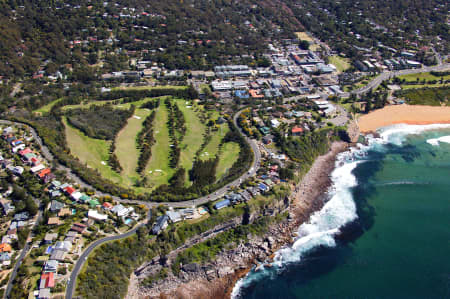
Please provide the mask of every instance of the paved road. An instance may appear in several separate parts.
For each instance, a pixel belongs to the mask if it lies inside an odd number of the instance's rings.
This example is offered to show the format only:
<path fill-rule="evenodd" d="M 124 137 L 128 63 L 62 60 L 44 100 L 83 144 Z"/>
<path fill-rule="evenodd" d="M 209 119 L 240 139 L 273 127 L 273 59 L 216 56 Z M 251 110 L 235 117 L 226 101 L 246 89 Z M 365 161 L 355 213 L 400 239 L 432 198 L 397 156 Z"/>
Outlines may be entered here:
<path fill-rule="evenodd" d="M 254 154 L 254 158 L 250 170 L 234 181 L 217 190 L 212 194 L 195 199 L 181 202 L 160 203 L 132 200 L 125 200 L 96 190 L 96 194 L 101 196 L 105 195 L 109 195 L 115 200 L 122 203 L 132 203 L 143 204 L 150 208 L 161 204 L 172 207 L 190 207 L 194 205 L 200 205 L 209 201 L 213 201 L 221 197 L 227 193 L 229 188 L 239 186 L 241 182 L 256 174 L 260 164 L 261 158 L 261 154 L 256 141 L 245 136 L 237 123 L 237 120 L 243 109 L 234 114 L 233 122 L 250 146 Z M 131 230 L 121 235 L 107 237 L 97 240 L 88 246 L 77 261 L 73 270 L 70 276 L 66 291 L 66 298 L 71 299 L 74 293 L 76 284 L 76 278 L 89 254 L 98 246 L 106 242 L 126 238 L 130 236 L 136 232 L 138 228 L 145 224 L 140 224 Z M 33 128 L 29 127 L 32 135 L 36 142 L 40 145 L 42 154 L 49 162 L 53 161 L 54 157 Z M 80 186 L 95 189 L 83 181 L 68 168 L 62 165 L 58 165 L 58 169 L 66 172 L 68 177 L 77 182 Z M 21 126 L 24 124 L 12 122 L 7 120 L 0 120 L 0 124 L 13 125 Z M 11 276 L 10 282 L 12 282 L 19 265 L 18 261 L 14 272 Z M 23 257 L 19 259 L 21 261 L 28 251 L 29 248 L 23 251 Z M 9 290 L 4 294 L 9 294 L 12 285 L 8 284 Z M 150 218 L 151 214 L 150 209 L 147 218 L 147 222 Z"/>
<path fill-rule="evenodd" d="M 350 92 L 346 92 L 339 95 L 342 97 L 349 97 L 350 94 L 361 95 L 367 93 L 370 89 L 374 89 L 380 85 L 384 80 L 387 80 L 394 76 L 398 76 L 403 75 L 420 73 L 434 71 L 445 71 L 450 69 L 450 63 L 446 63 L 440 65 L 429 67 L 425 67 L 418 69 L 411 69 L 395 71 L 390 71 L 382 73 L 371 81 L 365 86 Z"/>
<path fill-rule="evenodd" d="M 20 255 L 16 262 L 14 267 L 9 278 L 7 286 L 4 294 L 4 298 L 9 298 L 9 296 L 13 286 L 13 282 L 17 274 L 17 272 L 24 259 L 28 253 L 31 247 L 31 243 L 27 242 L 22 250 Z M 35 223 L 31 229 L 30 237 L 33 238 L 34 236 L 33 232 L 34 228 L 38 225 L 42 217 L 43 209 L 43 207 L 40 207 L 38 211 L 38 215 L 36 219 Z M 37 199 L 33 198 L 33 199 L 39 206 L 40 202 Z"/>
<path fill-rule="evenodd" d="M 190 207 L 207 203 L 207 202 L 217 200 L 228 192 L 229 188 L 238 186 L 244 180 L 256 174 L 260 164 L 261 155 L 256 141 L 245 136 L 240 128 L 237 124 L 237 118 L 243 110 L 239 110 L 234 116 L 233 121 L 238 130 L 243 135 L 250 146 L 254 154 L 254 157 L 250 171 L 245 173 L 239 178 L 212 193 L 212 194 L 195 199 L 177 202 L 153 202 L 121 199 L 121 198 L 97 190 L 92 186 L 88 184 L 71 171 L 71 169 L 62 165 L 58 165 L 58 169 L 66 172 L 67 176 L 82 187 L 87 188 L 94 189 L 96 194 L 100 196 L 109 196 L 117 202 L 124 203 L 141 204 L 145 205 L 149 208 L 161 205 L 177 208 Z M 53 155 L 32 127 L 29 127 L 32 135 L 41 148 L 42 154 L 46 160 L 50 162 L 54 160 Z M 0 124 L 15 125 L 22 125 L 24 124 L 12 122 L 7 120 L 0 120 Z"/>
<path fill-rule="evenodd" d="M 151 216 L 150 210 L 146 219 L 143 223 L 137 225 L 132 229 L 123 234 L 119 235 L 106 237 L 95 241 L 88 246 L 83 252 L 80 256 L 75 265 L 70 275 L 66 289 L 65 298 L 70 299 L 73 297 L 76 287 L 76 279 L 89 255 L 96 247 L 106 242 L 118 240 L 126 238 L 132 236 L 138 229 L 144 225 L 150 220 Z"/>

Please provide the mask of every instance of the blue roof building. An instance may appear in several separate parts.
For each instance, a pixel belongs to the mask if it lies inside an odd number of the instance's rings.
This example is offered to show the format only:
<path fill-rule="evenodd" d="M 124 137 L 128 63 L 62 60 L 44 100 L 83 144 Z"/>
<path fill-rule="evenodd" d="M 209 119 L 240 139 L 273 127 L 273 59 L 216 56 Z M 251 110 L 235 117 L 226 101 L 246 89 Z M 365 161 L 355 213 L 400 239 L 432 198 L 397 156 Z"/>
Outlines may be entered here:
<path fill-rule="evenodd" d="M 230 201 L 229 199 L 224 199 L 226 200 L 223 200 L 219 202 L 214 205 L 214 208 L 218 210 L 229 206 L 231 202 Z"/>
<path fill-rule="evenodd" d="M 263 192 L 267 192 L 269 189 L 269 187 L 263 183 L 260 183 L 258 186 L 259 189 Z"/>
<path fill-rule="evenodd" d="M 235 92 L 235 96 L 241 99 L 247 99 L 249 98 L 249 94 L 248 93 L 246 90 L 236 90 Z"/>

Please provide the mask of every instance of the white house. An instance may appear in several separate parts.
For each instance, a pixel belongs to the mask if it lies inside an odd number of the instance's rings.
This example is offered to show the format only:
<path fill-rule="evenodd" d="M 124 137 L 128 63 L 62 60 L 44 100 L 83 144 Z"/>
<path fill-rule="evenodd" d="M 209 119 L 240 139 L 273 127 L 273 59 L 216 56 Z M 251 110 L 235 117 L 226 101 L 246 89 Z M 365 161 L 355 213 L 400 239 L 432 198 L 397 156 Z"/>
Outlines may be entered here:
<path fill-rule="evenodd" d="M 107 215 L 101 214 L 96 211 L 97 210 L 89 210 L 88 213 L 88 218 L 97 221 L 105 221 L 108 217 Z"/>

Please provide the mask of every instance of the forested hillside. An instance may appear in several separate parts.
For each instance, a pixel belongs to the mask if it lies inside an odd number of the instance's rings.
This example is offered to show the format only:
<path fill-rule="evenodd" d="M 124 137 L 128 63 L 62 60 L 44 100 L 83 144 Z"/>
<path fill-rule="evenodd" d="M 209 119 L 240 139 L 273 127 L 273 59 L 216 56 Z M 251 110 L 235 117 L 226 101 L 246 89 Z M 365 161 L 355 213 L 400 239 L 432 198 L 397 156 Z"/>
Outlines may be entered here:
<path fill-rule="evenodd" d="M 41 70 L 51 73 L 58 71 L 68 73 L 73 69 L 72 77 L 87 82 L 90 78 L 86 65 L 94 65 L 98 62 L 100 50 L 105 61 L 103 67 L 104 71 L 116 71 L 127 66 L 127 55 L 133 55 L 133 51 L 145 50 L 147 59 L 162 63 L 169 69 L 180 68 L 210 68 L 213 64 L 226 63 L 235 56 L 254 54 L 258 55 L 265 46 L 264 40 L 274 37 L 278 38 L 292 37 L 292 32 L 299 29 L 301 25 L 293 16 L 289 17 L 289 9 L 284 10 L 274 1 L 181 1 L 177 0 L 155 1 L 119 1 L 113 2 L 95 1 L 10 1 L 0 2 L 0 76 L 9 77 L 29 75 Z"/>

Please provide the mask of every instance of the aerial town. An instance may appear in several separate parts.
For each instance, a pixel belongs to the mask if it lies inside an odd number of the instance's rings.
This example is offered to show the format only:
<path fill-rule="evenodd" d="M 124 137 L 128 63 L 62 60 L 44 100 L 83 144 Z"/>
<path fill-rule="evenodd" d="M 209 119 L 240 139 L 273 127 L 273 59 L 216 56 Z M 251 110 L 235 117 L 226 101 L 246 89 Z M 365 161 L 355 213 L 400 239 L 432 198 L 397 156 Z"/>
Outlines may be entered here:
<path fill-rule="evenodd" d="M 340 192 L 335 173 L 351 163 L 362 164 L 371 153 L 359 153 L 380 137 L 379 127 L 396 124 L 448 124 L 450 71 L 447 24 L 423 26 L 415 30 L 397 20 L 385 25 L 368 10 L 344 1 L 329 9 L 323 0 L 300 4 L 282 3 L 281 14 L 271 6 L 246 3 L 205 5 L 201 3 L 143 3 L 83 1 L 79 4 L 57 1 L 48 7 L 56 16 L 62 31 L 48 30 L 51 18 L 46 12 L 32 12 L 36 4 L 2 4 L 12 31 L 22 32 L 17 19 L 24 27 L 32 17 L 39 19 L 48 42 L 40 44 L 25 34 L 3 53 L 0 65 L 0 209 L 0 292 L 4 298 L 255 298 L 265 293 L 256 287 L 258 273 L 279 279 L 277 267 L 285 262 L 299 265 L 307 251 L 337 243 L 341 228 L 350 229 L 352 238 L 366 230 L 352 227 L 363 214 L 358 202 L 359 215 L 347 223 L 313 228 L 330 209 L 333 196 Z M 430 18 L 433 9 L 439 21 L 445 7 L 438 3 L 421 18 Z M 425 143 L 436 146 L 446 142 L 445 136 L 431 136 Z M 400 157 L 410 164 L 421 155 L 408 152 Z M 355 23 L 342 14 L 343 6 L 354 14 Z M 12 32 L 1 41 L 8 44 L 15 36 Z M 369 118 L 389 109 L 375 122 Z M 288 258 L 283 255 L 287 250 L 298 250 Z M 62 21 L 70 15 L 81 17 L 76 20 Z M 348 203 L 334 208 L 339 211 L 352 205 Z M 329 234 L 324 245 L 318 237 Z M 341 220 L 334 214 L 325 219 Z M 180 25 L 176 16 L 187 23 Z"/>

